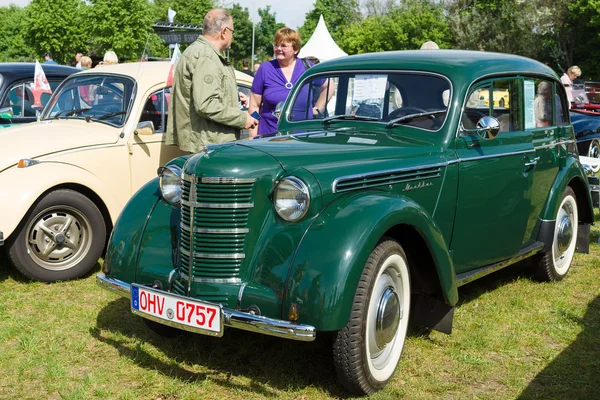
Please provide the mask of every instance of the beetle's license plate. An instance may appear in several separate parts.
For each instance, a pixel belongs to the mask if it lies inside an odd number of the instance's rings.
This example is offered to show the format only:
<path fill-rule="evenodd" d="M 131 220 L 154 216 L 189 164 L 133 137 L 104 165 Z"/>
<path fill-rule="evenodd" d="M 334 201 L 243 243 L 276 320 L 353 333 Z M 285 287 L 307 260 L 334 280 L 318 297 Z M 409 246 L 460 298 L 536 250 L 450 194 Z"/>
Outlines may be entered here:
<path fill-rule="evenodd" d="M 223 331 L 222 322 L 222 310 L 220 306 L 199 301 L 142 286 L 131 284 L 131 307 L 133 312 L 142 316 L 159 322 L 166 321 L 165 324 L 198 333 L 216 336 L 222 336 Z"/>

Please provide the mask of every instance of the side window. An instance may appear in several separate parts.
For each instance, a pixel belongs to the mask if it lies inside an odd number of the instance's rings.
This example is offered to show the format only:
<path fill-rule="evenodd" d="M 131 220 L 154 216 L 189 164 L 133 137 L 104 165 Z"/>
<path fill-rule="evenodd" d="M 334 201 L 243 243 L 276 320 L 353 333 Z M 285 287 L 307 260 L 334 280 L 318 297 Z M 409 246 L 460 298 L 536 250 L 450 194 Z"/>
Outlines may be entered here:
<path fill-rule="evenodd" d="M 514 79 L 503 79 L 501 80 L 495 80 L 484 84 L 474 89 L 469 93 L 461 120 L 462 125 L 466 129 L 472 129 L 476 128 L 478 120 L 485 116 L 493 116 L 500 122 L 500 132 L 516 131 L 521 130 L 521 123 L 519 118 L 517 81 Z"/>
<path fill-rule="evenodd" d="M 24 84 L 21 83 L 14 86 L 9 90 L 8 95 L 2 105 L 2 108 L 7 107 L 11 107 L 13 112 L 14 117 L 23 117 L 24 115 L 23 111 L 25 100 Z"/>
<path fill-rule="evenodd" d="M 156 133 L 166 133 L 166 127 L 168 107 L 165 101 L 165 92 L 168 91 L 170 95 L 170 88 L 166 89 L 160 90 L 151 94 L 147 100 L 142 111 L 142 114 L 139 122 L 148 121 L 152 122 Z"/>

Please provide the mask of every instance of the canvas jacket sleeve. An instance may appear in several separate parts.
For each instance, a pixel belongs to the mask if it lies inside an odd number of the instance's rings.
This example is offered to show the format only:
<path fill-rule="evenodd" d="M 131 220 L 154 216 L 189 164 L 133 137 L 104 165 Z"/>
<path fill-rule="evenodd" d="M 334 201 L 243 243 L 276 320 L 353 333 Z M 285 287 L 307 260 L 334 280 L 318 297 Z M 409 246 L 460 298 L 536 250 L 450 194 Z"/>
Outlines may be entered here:
<path fill-rule="evenodd" d="M 193 103 L 196 112 L 206 118 L 221 124 L 243 129 L 246 121 L 246 112 L 240 110 L 238 103 L 238 95 L 236 82 L 234 72 L 231 66 L 227 65 L 219 58 L 215 59 L 209 55 L 200 55 L 194 69 L 192 86 L 193 94 Z"/>

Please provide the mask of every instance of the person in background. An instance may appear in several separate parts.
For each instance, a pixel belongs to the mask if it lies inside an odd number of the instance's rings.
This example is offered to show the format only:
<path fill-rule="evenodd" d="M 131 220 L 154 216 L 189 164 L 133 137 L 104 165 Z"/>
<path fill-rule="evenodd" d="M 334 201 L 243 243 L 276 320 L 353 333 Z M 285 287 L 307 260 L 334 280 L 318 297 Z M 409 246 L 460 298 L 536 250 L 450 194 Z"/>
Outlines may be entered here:
<path fill-rule="evenodd" d="M 249 131 L 250 139 L 258 135 L 273 133 L 277 130 L 278 120 L 273 112 L 279 102 L 285 101 L 293 86 L 299 78 L 312 64 L 305 60 L 299 60 L 297 56 L 301 46 L 301 38 L 297 31 L 284 27 L 278 30 L 274 36 L 273 47 L 275 55 L 275 59 L 262 63 L 255 75 L 251 90 L 249 112 L 259 111 L 261 117 L 257 130 L 253 129 Z M 324 95 L 312 106 L 312 114 L 308 118 L 318 115 L 324 112 L 326 100 Z M 302 107 L 301 103 L 296 102 L 296 106 Z M 310 95 L 306 92 L 306 102 Z M 328 84 L 324 81 L 323 85 Z"/>
<path fill-rule="evenodd" d="M 105 53 L 103 60 L 103 65 L 115 65 L 119 63 L 118 57 L 114 51 L 109 51 Z"/>
<path fill-rule="evenodd" d="M 53 59 L 53 54 L 50 52 L 46 52 L 44 55 L 45 60 L 44 64 L 57 64 Z"/>
<path fill-rule="evenodd" d="M 439 46 L 433 41 L 428 41 L 424 43 L 423 43 L 420 49 L 423 50 L 435 50 L 439 49 Z"/>
<path fill-rule="evenodd" d="M 536 127 L 541 127 L 548 126 L 552 124 L 552 104 L 551 100 L 552 94 L 552 84 L 546 81 L 543 81 L 538 84 L 537 95 L 534 101 L 534 112 Z"/>
<path fill-rule="evenodd" d="M 253 71 L 255 75 L 258 70 L 260 66 L 260 63 L 255 63 L 253 67 Z"/>
<path fill-rule="evenodd" d="M 82 56 L 79 61 L 79 62 L 81 69 L 86 70 L 91 68 L 92 66 L 92 62 L 91 58 L 86 56 Z"/>
<path fill-rule="evenodd" d="M 238 92 L 234 69 L 222 53 L 230 47 L 234 33 L 233 18 L 225 9 L 213 9 L 206 14 L 203 23 L 203 34 L 183 52 L 175 68 L 174 78 L 165 144 L 178 146 L 182 151 L 197 152 L 202 151 L 207 144 L 232 141 L 240 139 L 241 129 L 252 129 L 259 122 L 238 106 Z"/>
<path fill-rule="evenodd" d="M 572 91 L 572 86 L 575 79 L 581 76 L 582 71 L 578 66 L 574 65 L 569 68 L 566 73 L 565 72 L 561 78 L 561 81 L 565 87 L 567 94 L 569 102 L 571 103 L 574 101 Z"/>
<path fill-rule="evenodd" d="M 76 68 L 82 69 L 81 59 L 83 55 L 81 52 L 77 52 L 75 57 L 76 63 Z"/>
<path fill-rule="evenodd" d="M 254 76 L 254 72 L 250 70 L 249 69 L 249 63 L 248 59 L 243 59 L 242 62 L 242 71 L 240 72 L 243 72 L 251 76 Z"/>

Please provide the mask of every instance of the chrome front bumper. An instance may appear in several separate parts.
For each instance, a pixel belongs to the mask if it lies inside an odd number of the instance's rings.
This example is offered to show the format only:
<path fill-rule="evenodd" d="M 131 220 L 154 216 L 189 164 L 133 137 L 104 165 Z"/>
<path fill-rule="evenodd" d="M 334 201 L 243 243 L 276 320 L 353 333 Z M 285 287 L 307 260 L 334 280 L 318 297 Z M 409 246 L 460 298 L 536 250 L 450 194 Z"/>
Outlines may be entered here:
<path fill-rule="evenodd" d="M 316 337 L 316 331 L 313 326 L 297 324 L 286 321 L 274 319 L 234 310 L 223 308 L 223 315 L 224 325 L 230 327 L 278 337 L 300 341 L 313 341 Z M 118 294 L 124 297 L 131 299 L 130 288 L 130 284 L 108 277 L 103 273 L 99 273 L 96 278 L 97 284 L 103 288 Z M 195 333 L 206 334 L 202 331 L 191 330 L 186 325 L 185 330 L 189 330 Z M 162 320 L 155 320 L 158 322 L 167 322 Z"/>

